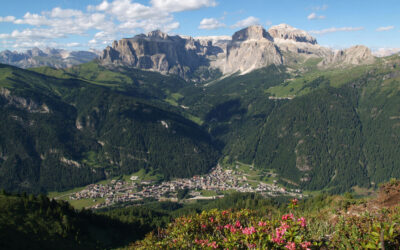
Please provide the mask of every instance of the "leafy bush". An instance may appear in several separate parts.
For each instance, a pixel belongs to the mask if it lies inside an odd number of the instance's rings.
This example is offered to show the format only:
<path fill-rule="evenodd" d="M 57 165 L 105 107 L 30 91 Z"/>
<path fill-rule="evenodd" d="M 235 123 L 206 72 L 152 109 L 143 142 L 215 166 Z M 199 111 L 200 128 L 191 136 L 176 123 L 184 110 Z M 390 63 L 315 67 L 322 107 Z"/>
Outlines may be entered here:
<path fill-rule="evenodd" d="M 214 209 L 197 214 L 179 218 L 168 225 L 166 229 L 161 229 L 146 236 L 144 240 L 135 243 L 131 247 L 135 249 L 264 249 L 367 249 L 400 249 L 400 207 L 392 209 L 383 209 L 373 214 L 367 213 L 355 215 L 348 215 L 336 216 L 336 221 L 330 221 L 332 225 L 324 237 L 318 237 L 318 228 L 312 224 L 321 224 L 322 219 L 326 222 L 327 218 L 319 218 L 320 222 L 314 218 L 307 219 L 299 214 L 297 210 L 297 200 L 293 199 L 289 205 L 290 212 L 279 217 L 269 217 L 260 215 L 254 211 L 246 209 L 235 211 Z"/>
<path fill-rule="evenodd" d="M 133 248 L 144 249 L 175 249 L 179 248 L 190 249 L 244 249 L 248 248 L 253 249 L 257 248 L 268 249 L 272 248 L 303 249 L 308 249 L 312 246 L 317 246 L 321 243 L 312 241 L 310 232 L 307 229 L 307 222 L 305 218 L 295 216 L 293 212 L 283 215 L 278 219 L 269 219 L 263 216 L 259 216 L 253 211 L 245 209 L 236 212 L 229 210 L 220 211 L 215 209 L 208 211 L 204 211 L 200 214 L 183 217 L 177 219 L 164 230 L 160 230 L 157 234 L 153 233 L 149 234 L 144 240 L 137 243 Z M 297 201 L 295 198 L 290 205 L 293 210 L 297 205 Z"/>

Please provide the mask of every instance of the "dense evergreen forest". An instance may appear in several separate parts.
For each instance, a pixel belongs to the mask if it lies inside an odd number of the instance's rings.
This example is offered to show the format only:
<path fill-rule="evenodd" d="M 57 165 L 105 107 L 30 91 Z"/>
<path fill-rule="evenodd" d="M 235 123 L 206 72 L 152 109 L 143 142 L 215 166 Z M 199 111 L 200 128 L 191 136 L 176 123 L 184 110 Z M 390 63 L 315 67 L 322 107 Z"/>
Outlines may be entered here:
<path fill-rule="evenodd" d="M 195 123 L 185 118 L 177 112 L 173 112 L 154 103 L 150 103 L 145 99 L 139 99 L 102 86 L 78 80 L 60 79 L 8 66 L 2 66 L 0 70 L 4 78 L 1 82 L 0 109 L 1 122 L 0 127 L 0 186 L 10 191 L 45 192 L 49 190 L 62 190 L 91 183 L 112 176 L 132 173 L 141 169 L 161 175 L 165 179 L 172 177 L 183 177 L 204 173 L 216 164 L 218 152 L 210 136 Z"/>
<path fill-rule="evenodd" d="M 354 187 L 376 187 L 377 183 L 400 176 L 399 164 L 400 112 L 398 56 L 394 56 L 370 65 L 341 69 L 320 70 L 312 67 L 305 71 L 290 71 L 285 67 L 269 66 L 244 75 L 233 75 L 204 84 L 187 82 L 176 77 L 122 67 L 116 68 L 106 68 L 93 62 L 62 70 L 47 68 L 24 70 L 4 65 L 0 66 L 0 118 L 0 186 L 9 191 L 43 192 L 69 189 L 121 174 L 130 174 L 141 169 L 165 179 L 190 176 L 205 173 L 219 162 L 232 164 L 237 161 L 253 165 L 257 168 L 276 171 L 282 185 L 309 190 L 324 189 L 332 193 L 342 193 Z"/>
<path fill-rule="evenodd" d="M 130 243 L 143 238 L 148 233 L 164 227 L 174 218 L 179 216 L 197 213 L 211 208 L 227 209 L 256 208 L 261 211 L 267 208 L 276 210 L 279 204 L 285 204 L 281 201 L 266 200 L 260 196 L 252 194 L 234 194 L 221 200 L 200 202 L 195 204 L 183 205 L 178 203 L 164 202 L 149 203 L 144 206 L 134 206 L 123 208 L 115 208 L 108 211 L 100 211 L 95 213 L 89 210 L 76 211 L 67 202 L 51 200 L 43 195 L 36 196 L 27 194 L 13 195 L 3 191 L 0 195 L 0 248 L 5 249 L 98 249 L 108 249 L 126 246 Z"/>

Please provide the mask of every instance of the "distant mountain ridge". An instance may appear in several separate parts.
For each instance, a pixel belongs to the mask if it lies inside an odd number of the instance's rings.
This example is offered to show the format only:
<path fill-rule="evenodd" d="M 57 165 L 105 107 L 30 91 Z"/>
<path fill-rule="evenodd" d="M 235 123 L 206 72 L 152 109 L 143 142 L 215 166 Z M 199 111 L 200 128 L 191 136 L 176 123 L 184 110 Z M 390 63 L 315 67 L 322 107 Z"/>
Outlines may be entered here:
<path fill-rule="evenodd" d="M 6 50 L 0 52 L 0 63 L 8 64 L 22 68 L 30 68 L 34 67 L 47 66 L 57 68 L 64 68 L 92 61 L 99 56 L 97 51 L 69 51 L 61 49 L 47 48 L 46 49 L 32 48 L 32 49 L 21 52 Z"/>
<path fill-rule="evenodd" d="M 100 57 L 100 63 L 104 65 L 120 65 L 142 69 L 155 71 L 165 74 L 175 74 L 187 80 L 193 80 L 195 75 L 197 80 L 208 80 L 207 76 L 198 78 L 199 72 L 210 71 L 218 71 L 222 74 L 232 74 L 238 72 L 242 74 L 271 65 L 288 65 L 295 64 L 302 59 L 315 58 L 322 60 L 318 66 L 322 68 L 331 67 L 341 67 L 347 65 L 357 65 L 373 63 L 375 59 L 369 48 L 359 45 L 339 52 L 319 45 L 316 39 L 304 31 L 285 24 L 272 26 L 267 32 L 261 25 L 250 26 L 234 33 L 231 38 L 224 36 L 216 36 L 195 38 L 188 36 L 171 36 L 160 31 L 154 31 L 147 34 L 141 34 L 131 38 L 125 38 L 114 43 L 105 49 Z"/>

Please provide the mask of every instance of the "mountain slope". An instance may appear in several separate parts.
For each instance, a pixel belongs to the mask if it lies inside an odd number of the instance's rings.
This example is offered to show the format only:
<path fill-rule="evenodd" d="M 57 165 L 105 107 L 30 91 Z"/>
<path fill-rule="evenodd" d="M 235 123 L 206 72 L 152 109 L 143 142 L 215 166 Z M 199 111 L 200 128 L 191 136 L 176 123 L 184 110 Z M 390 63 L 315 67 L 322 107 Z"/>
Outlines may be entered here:
<path fill-rule="evenodd" d="M 49 190 L 60 190 L 91 183 L 111 175 L 128 174 L 144 168 L 167 178 L 175 176 L 183 177 L 205 172 L 214 166 L 217 154 L 208 135 L 196 124 L 175 113 L 141 100 L 113 91 L 108 88 L 75 79 L 60 79 L 12 67 L 1 65 L 0 70 L 1 80 L 0 104 L 2 118 L 0 138 L 0 164 L 1 186 L 9 190 L 35 192 Z"/>
<path fill-rule="evenodd" d="M 232 163 L 236 161 L 253 164 L 257 167 L 277 171 L 283 184 L 291 186 L 314 190 L 325 188 L 333 193 L 342 192 L 354 186 L 362 186 L 367 187 L 400 175 L 398 171 L 399 139 L 399 90 L 400 83 L 397 68 L 399 64 L 398 56 L 380 60 L 372 65 L 343 69 L 313 70 L 303 73 L 282 68 L 281 73 L 275 68 L 271 67 L 241 76 L 232 76 L 211 84 L 199 91 L 182 91 L 183 98 L 181 103 L 205 121 L 204 126 L 222 143 L 225 159 Z"/>

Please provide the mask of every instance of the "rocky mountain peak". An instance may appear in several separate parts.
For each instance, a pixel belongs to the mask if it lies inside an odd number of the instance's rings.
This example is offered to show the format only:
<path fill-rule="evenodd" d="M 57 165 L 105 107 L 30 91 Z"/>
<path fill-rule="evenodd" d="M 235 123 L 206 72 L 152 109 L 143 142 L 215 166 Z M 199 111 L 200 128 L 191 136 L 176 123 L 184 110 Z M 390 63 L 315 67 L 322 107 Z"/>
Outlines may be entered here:
<path fill-rule="evenodd" d="M 31 56 L 35 57 L 42 56 L 46 56 L 46 54 L 40 49 L 36 47 L 32 48 L 31 50 L 27 50 L 27 53 Z"/>
<path fill-rule="evenodd" d="M 148 31 L 147 35 L 149 38 L 153 38 L 166 39 L 169 37 L 168 34 L 165 33 L 160 30 L 157 30 L 149 32 Z"/>
<path fill-rule="evenodd" d="M 371 63 L 373 62 L 375 58 L 372 54 L 371 50 L 367 47 L 363 45 L 356 45 L 345 50 L 339 51 L 336 56 L 339 57 L 343 57 L 347 63 L 352 64 L 356 64 L 356 65 L 360 64 L 364 64 Z"/>
<path fill-rule="evenodd" d="M 313 44 L 317 44 L 317 43 L 316 39 L 307 33 L 306 31 L 295 28 L 287 24 L 278 24 L 280 25 L 272 26 L 268 31 L 273 38 L 276 39 L 291 40 L 297 42 L 301 42 Z"/>
<path fill-rule="evenodd" d="M 261 26 L 257 25 L 253 25 L 238 31 L 233 34 L 232 39 L 233 42 L 238 41 L 255 40 L 259 40 L 266 39 L 272 41 L 273 39 L 267 31 Z"/>
<path fill-rule="evenodd" d="M 261 26 L 250 26 L 235 33 L 232 37 L 232 41 L 227 44 L 226 55 L 223 66 L 219 68 L 225 74 L 239 72 L 243 74 L 247 73 L 253 70 L 273 64 L 279 65 L 283 63 L 283 59 L 281 54 L 273 41 L 274 40 L 266 30 Z"/>
<path fill-rule="evenodd" d="M 8 64 L 23 68 L 27 68 L 44 66 L 48 66 L 56 68 L 61 68 L 70 67 L 79 64 L 89 62 L 96 58 L 99 56 L 95 53 L 87 51 L 69 51 L 61 49 L 50 48 L 46 48 L 42 49 L 35 47 L 29 50 L 17 52 L 19 51 L 12 52 L 8 50 L 0 52 L 0 63 Z"/>
<path fill-rule="evenodd" d="M 339 50 L 333 53 L 332 56 L 326 58 L 319 64 L 322 66 L 328 66 L 332 65 L 338 67 L 340 67 L 344 65 L 359 65 L 372 63 L 375 61 L 375 57 L 373 56 L 371 51 L 368 47 L 361 45 L 357 45 L 347 49 L 341 50 Z"/>
<path fill-rule="evenodd" d="M 156 71 L 165 74 L 176 74 L 183 78 L 198 81 L 208 80 L 206 72 L 204 76 L 198 77 L 198 72 L 219 71 L 223 74 L 230 74 L 238 72 L 244 74 L 256 69 L 272 65 L 289 65 L 308 60 L 310 58 L 317 58 L 322 59 L 318 66 L 327 67 L 336 67 L 341 64 L 348 65 L 358 65 L 375 61 L 370 50 L 364 46 L 357 46 L 343 51 L 335 52 L 328 48 L 318 45 L 316 39 L 304 31 L 285 24 L 281 24 L 271 27 L 267 32 L 262 26 L 256 25 L 247 27 L 236 32 L 230 37 L 226 36 L 200 37 L 193 38 L 189 36 L 180 35 L 173 36 L 158 30 L 117 41 L 105 49 L 99 59 L 102 64 L 122 65 L 147 70 Z"/>

